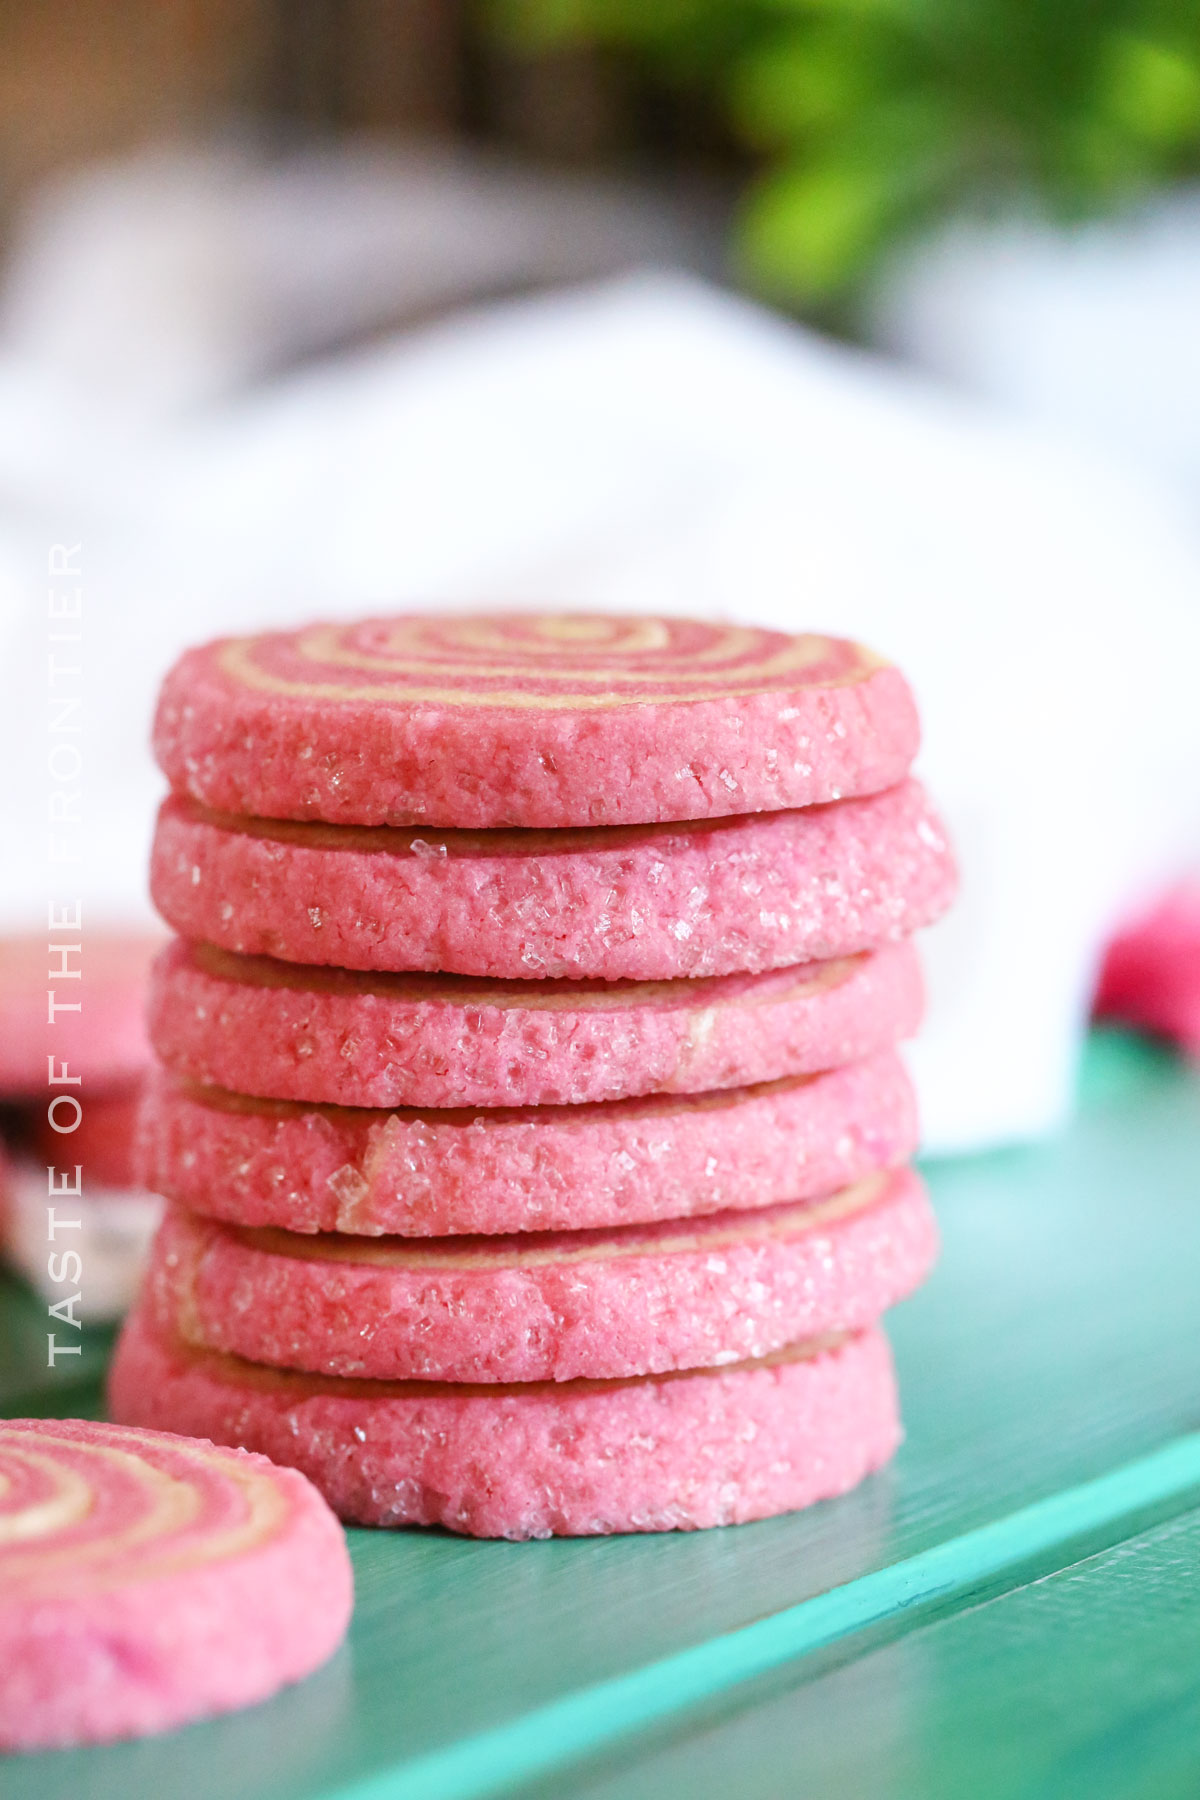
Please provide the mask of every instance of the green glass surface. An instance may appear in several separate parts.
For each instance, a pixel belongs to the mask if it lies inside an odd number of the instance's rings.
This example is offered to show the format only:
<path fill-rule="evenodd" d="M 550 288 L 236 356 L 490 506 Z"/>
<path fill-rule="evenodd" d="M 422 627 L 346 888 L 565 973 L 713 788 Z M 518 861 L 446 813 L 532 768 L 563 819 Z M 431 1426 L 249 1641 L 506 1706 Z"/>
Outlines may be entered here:
<path fill-rule="evenodd" d="M 633 1754 L 617 1751 L 593 1777 L 578 1769 L 569 1786 L 543 1790 L 588 1800 L 773 1800 L 802 1795 L 807 1800 L 1193 1800 L 1200 1788 L 1200 1516 L 1195 1511 L 1018 1591 L 920 1630 L 815 1681 L 803 1681 L 803 1665 L 770 1693 L 721 1720 L 692 1713 L 668 1741 Z"/>
<path fill-rule="evenodd" d="M 928 1166 L 945 1248 L 935 1278 L 892 1317 L 908 1437 L 894 1465 L 847 1498 L 786 1519 L 696 1535 L 514 1545 L 464 1542 L 436 1532 L 350 1533 L 359 1588 L 349 1647 L 315 1679 L 255 1710 L 143 1744 L 9 1760 L 0 1773 L 3 1800 L 57 1800 L 71 1793 L 273 1799 L 492 1792 L 507 1766 L 498 1751 L 529 1714 L 592 1688 L 719 1638 L 1142 1458 L 1200 1425 L 1200 1311 L 1193 1296 L 1200 1259 L 1200 1080 L 1160 1051 L 1108 1035 L 1092 1042 L 1081 1118 L 1053 1143 Z M 7 1294 L 0 1296 L 0 1405 L 5 1410 L 87 1411 L 96 1397 L 43 1368 L 44 1341 Z M 573 1792 L 566 1740 L 550 1791 Z M 478 1758 L 463 1775 L 462 1747 L 480 1737 Z"/>

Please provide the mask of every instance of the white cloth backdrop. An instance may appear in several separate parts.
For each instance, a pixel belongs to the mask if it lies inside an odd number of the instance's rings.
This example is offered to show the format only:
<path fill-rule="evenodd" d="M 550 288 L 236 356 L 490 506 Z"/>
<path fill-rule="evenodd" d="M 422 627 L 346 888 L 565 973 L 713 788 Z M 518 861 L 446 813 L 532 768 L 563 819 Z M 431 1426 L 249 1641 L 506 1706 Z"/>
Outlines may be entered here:
<path fill-rule="evenodd" d="M 1192 673 L 1200 663 L 1200 550 L 1194 526 L 1148 487 L 885 363 L 829 344 L 688 276 L 644 274 L 464 314 L 196 408 L 117 418 L 72 389 L 43 344 L 36 367 L 14 337 L 0 366 L 0 753 L 8 773 L 1 928 L 38 922 L 45 907 L 45 560 L 52 540 L 84 543 L 89 847 L 83 886 L 93 918 L 146 918 L 143 869 L 159 780 L 145 749 L 154 689 L 165 666 L 184 644 L 218 632 L 401 607 L 505 605 L 664 610 L 852 633 L 894 656 L 914 680 L 927 726 L 921 768 L 946 808 L 963 860 L 964 892 L 954 915 L 927 936 L 932 1017 L 913 1055 L 932 1149 L 968 1148 L 1040 1135 L 1064 1119 L 1099 946 L 1126 904 L 1181 863 L 1200 829 L 1200 718 Z"/>

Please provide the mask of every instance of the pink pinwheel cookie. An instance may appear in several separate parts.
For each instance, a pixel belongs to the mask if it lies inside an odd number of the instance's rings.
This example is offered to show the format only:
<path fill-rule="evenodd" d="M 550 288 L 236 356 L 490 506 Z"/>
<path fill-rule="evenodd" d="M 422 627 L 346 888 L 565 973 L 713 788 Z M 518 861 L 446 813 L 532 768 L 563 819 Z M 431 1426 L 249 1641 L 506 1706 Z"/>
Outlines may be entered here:
<path fill-rule="evenodd" d="M 401 616 L 218 641 L 186 652 L 164 681 L 154 731 L 158 760 L 174 789 L 223 812 L 348 824 L 552 828 L 711 818 L 800 806 L 882 790 L 906 775 L 920 736 L 912 694 L 898 669 L 847 640 L 669 618 L 500 614 Z"/>
<path fill-rule="evenodd" d="M 343 1534 L 319 1493 L 295 1471 L 273 1467 L 264 1457 L 155 1431 L 72 1420 L 0 1420 L 0 1750 L 27 1750 L 97 1743 L 152 1733 L 258 1701 L 313 1671 L 333 1653 L 345 1633 L 352 1606 L 352 1577 Z"/>

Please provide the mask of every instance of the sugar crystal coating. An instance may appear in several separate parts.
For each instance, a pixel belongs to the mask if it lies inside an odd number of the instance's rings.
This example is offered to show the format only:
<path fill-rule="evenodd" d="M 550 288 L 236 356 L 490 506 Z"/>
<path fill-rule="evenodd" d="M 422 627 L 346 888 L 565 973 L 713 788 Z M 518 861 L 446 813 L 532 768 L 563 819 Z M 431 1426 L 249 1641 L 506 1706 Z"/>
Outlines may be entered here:
<path fill-rule="evenodd" d="M 661 983 L 486 982 L 455 976 L 366 974 L 254 959 L 176 940 L 154 965 L 148 1020 L 155 1051 L 171 1070 L 192 1080 L 264 1097 L 375 1107 L 431 1107 L 575 1104 L 653 1093 L 697 1093 L 826 1069 L 859 1059 L 913 1032 L 923 1000 L 918 962 L 910 941 L 852 958 L 804 964 L 768 974 Z"/>
<path fill-rule="evenodd" d="M 351 1109 L 254 1098 L 191 1084 L 159 1071 L 149 1085 L 141 1121 L 141 1174 L 146 1186 L 199 1213 L 250 1226 L 276 1226 L 295 1232 L 396 1233 L 409 1236 L 588 1228 L 691 1217 L 826 1194 L 911 1156 L 917 1144 L 916 1104 L 910 1079 L 894 1051 L 821 1073 L 698 1096 L 662 1096 L 577 1106 L 443 1110 Z"/>
<path fill-rule="evenodd" d="M 225 1226 L 171 1209 L 163 1222 L 149 1269 L 145 1300 L 159 1327 L 187 1341 L 274 1366 L 356 1377 L 477 1382 L 573 1381 L 721 1365 L 759 1357 L 797 1341 L 869 1325 L 927 1275 L 936 1251 L 936 1226 L 921 1181 L 910 1169 L 884 1172 L 826 1199 L 618 1230 L 412 1240 L 306 1236 Z"/>
<path fill-rule="evenodd" d="M 905 937 L 938 917 L 952 898 L 956 872 L 943 826 L 919 783 L 910 780 L 876 795 L 829 805 L 699 824 L 553 831 L 439 832 L 287 823 L 214 814 L 181 797 L 169 797 L 159 814 L 150 881 L 158 910 L 181 935 L 247 954 L 356 969 L 443 971 L 498 978 L 664 979 L 720 975 L 848 955 Z"/>
<path fill-rule="evenodd" d="M 166 1420 L 214 1439 L 253 1447 L 308 1474 L 343 1519 L 373 1525 L 437 1524 L 476 1536 L 514 1539 L 707 1527 L 763 1518 L 845 1492 L 889 1458 L 901 1437 L 889 1345 L 877 1330 L 717 1371 L 644 1377 L 628 1381 L 481 1386 L 348 1380 L 270 1370 L 217 1353 L 192 1351 L 157 1330 L 142 1310 L 127 1320 L 110 1376 L 110 1407 L 118 1418 L 151 1424 Z"/>

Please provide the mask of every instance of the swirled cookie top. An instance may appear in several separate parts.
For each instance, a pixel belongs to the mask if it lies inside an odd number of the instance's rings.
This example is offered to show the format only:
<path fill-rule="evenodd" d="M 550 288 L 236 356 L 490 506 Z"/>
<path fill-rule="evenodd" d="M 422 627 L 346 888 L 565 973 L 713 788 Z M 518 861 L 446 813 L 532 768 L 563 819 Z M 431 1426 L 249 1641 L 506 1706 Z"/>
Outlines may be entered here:
<path fill-rule="evenodd" d="M 792 635 L 765 629 L 662 617 L 536 614 L 408 616 L 313 626 L 296 632 L 229 639 L 215 649 L 222 674 L 236 686 L 292 699 L 540 710 L 570 710 L 687 703 L 806 688 L 850 686 L 883 666 L 881 659 L 850 641 L 817 634 Z"/>
<path fill-rule="evenodd" d="M 276 1472 L 261 1459 L 144 1431 L 78 1422 L 0 1421 L 0 1602 L 107 1590 L 237 1558 L 281 1530 L 291 1510 Z"/>

